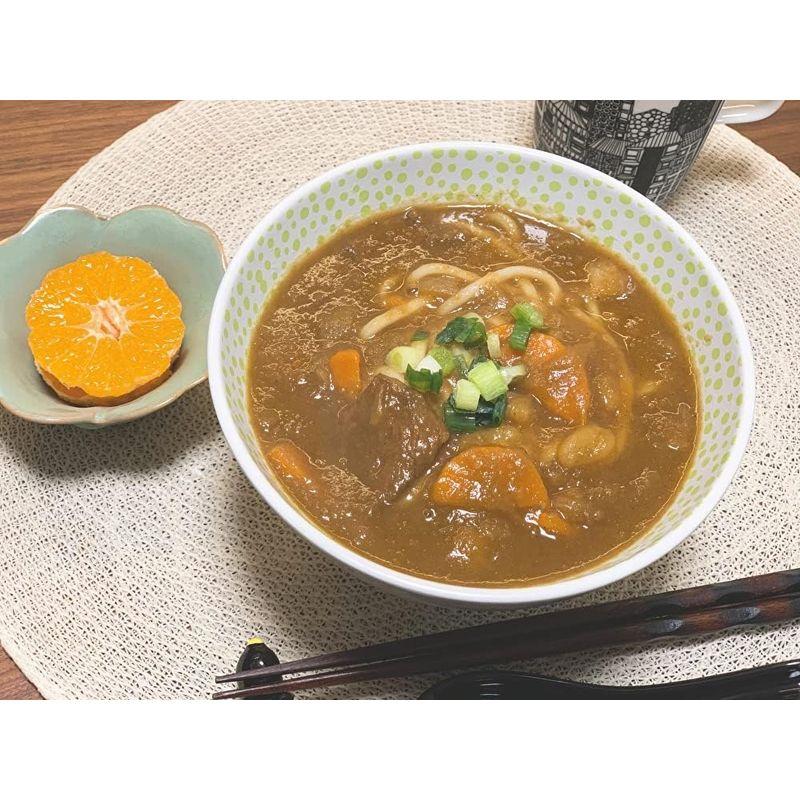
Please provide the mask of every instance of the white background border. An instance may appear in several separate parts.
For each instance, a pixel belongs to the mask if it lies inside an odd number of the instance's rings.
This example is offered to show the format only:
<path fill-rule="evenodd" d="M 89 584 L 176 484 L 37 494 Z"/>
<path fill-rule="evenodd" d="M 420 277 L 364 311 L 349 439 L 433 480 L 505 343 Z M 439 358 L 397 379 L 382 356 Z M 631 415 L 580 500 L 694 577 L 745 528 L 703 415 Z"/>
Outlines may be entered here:
<path fill-rule="evenodd" d="M 797 29 L 789 3 L 761 0 L 757 3 L 641 2 L 499 3 L 404 0 L 396 3 L 317 2 L 117 3 L 62 2 L 8 3 L 3 7 L 0 94 L 7 98 L 227 98 L 614 97 L 798 97 Z M 796 796 L 796 724 L 790 704 L 620 703 L 337 703 L 252 704 L 0 703 L 0 792 L 6 798 L 72 795 L 82 797 L 311 797 L 315 789 L 326 797 L 491 798 L 520 794 L 533 797 L 625 797 L 776 798 Z"/>

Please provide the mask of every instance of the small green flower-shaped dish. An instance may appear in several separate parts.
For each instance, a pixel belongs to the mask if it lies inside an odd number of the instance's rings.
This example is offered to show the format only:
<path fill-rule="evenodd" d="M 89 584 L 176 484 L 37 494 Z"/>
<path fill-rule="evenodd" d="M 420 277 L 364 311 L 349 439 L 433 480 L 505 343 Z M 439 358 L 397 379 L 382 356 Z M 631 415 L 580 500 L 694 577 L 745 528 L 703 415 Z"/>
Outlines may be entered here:
<path fill-rule="evenodd" d="M 82 208 L 69 206 L 52 209 L 37 216 L 19 233 L 0 243 L 0 403 L 11 412 L 27 420 L 47 424 L 73 424 L 85 427 L 98 427 L 134 420 L 163 407 L 206 378 L 207 328 L 215 294 L 225 268 L 224 251 L 215 234 L 205 225 L 185 219 L 168 209 L 154 206 L 137 207 L 111 218 L 104 218 Z M 186 332 L 179 356 L 168 379 L 150 392 L 130 402 L 116 406 L 83 408 L 70 405 L 58 398 L 39 376 L 27 343 L 28 331 L 24 311 L 30 297 L 48 272 L 85 254 L 102 250 L 116 254 L 140 257 L 154 265 L 180 299 Z"/>

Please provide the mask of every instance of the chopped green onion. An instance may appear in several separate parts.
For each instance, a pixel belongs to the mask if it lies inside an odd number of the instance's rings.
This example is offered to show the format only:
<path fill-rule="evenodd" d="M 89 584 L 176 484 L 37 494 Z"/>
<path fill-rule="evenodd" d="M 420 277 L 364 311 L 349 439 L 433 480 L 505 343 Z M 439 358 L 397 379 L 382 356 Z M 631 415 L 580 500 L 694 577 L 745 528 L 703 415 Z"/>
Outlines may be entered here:
<path fill-rule="evenodd" d="M 415 367 L 416 370 L 427 370 L 431 372 L 442 372 L 442 368 L 441 365 L 436 358 L 429 354 L 424 357 Z"/>
<path fill-rule="evenodd" d="M 487 349 L 490 357 L 495 360 L 500 360 L 502 353 L 501 348 L 501 344 L 499 336 L 497 333 L 487 333 Z"/>
<path fill-rule="evenodd" d="M 440 346 L 434 346 L 428 355 L 437 361 L 445 377 L 449 375 L 458 368 L 458 363 L 456 357 L 447 348 Z"/>
<path fill-rule="evenodd" d="M 480 319 L 470 318 L 470 320 L 472 327 L 469 333 L 465 336 L 463 344 L 467 347 L 474 347 L 485 343 L 486 339 L 486 330 L 484 324 Z"/>
<path fill-rule="evenodd" d="M 476 385 L 469 380 L 459 379 L 457 382 L 454 394 L 454 404 L 458 410 L 472 411 L 476 411 L 480 401 L 480 391 Z"/>
<path fill-rule="evenodd" d="M 441 389 L 442 383 L 442 375 L 441 371 L 432 372 L 428 369 L 417 370 L 410 365 L 408 365 L 405 372 L 406 382 L 413 388 L 422 392 L 431 392 L 436 393 Z"/>
<path fill-rule="evenodd" d="M 418 329 L 411 337 L 411 342 L 422 341 L 427 341 L 429 335 L 427 331 L 423 329 Z"/>
<path fill-rule="evenodd" d="M 427 340 L 419 340 L 415 341 L 412 341 L 411 346 L 418 354 L 419 358 L 423 358 L 427 353 Z"/>
<path fill-rule="evenodd" d="M 534 329 L 542 329 L 544 326 L 543 318 L 540 312 L 531 304 L 527 302 L 517 304 L 510 309 L 510 313 L 516 322 L 522 322 Z"/>
<path fill-rule="evenodd" d="M 490 360 L 485 360 L 472 367 L 467 376 L 470 381 L 476 385 L 484 399 L 488 401 L 493 401 L 501 395 L 506 393 L 507 386 L 495 363 Z"/>
<path fill-rule="evenodd" d="M 460 343 L 467 347 L 474 347 L 486 341 L 486 331 L 483 322 L 478 317 L 457 317 L 449 322 L 444 329 L 436 337 L 436 344 L 443 345 L 455 342 Z"/>
<path fill-rule="evenodd" d="M 506 384 L 510 384 L 513 380 L 519 377 L 524 377 L 527 373 L 526 367 L 522 364 L 518 364 L 511 366 L 504 366 L 500 368 L 500 372 Z"/>
<path fill-rule="evenodd" d="M 452 431 L 459 432 L 471 432 L 476 430 L 479 426 L 477 418 L 475 413 L 460 410 L 455 407 L 452 395 L 449 401 L 443 405 L 443 409 L 444 421 L 447 428 Z"/>
<path fill-rule="evenodd" d="M 467 376 L 466 375 L 469 369 L 469 365 L 463 356 L 459 355 L 455 355 L 454 357 L 456 361 L 458 373 L 461 375 Z"/>
<path fill-rule="evenodd" d="M 491 411 L 485 410 L 481 404 L 479 407 L 478 412 L 488 416 L 488 421 L 483 424 L 489 427 L 497 427 L 503 422 L 507 407 L 508 397 L 505 393 L 497 399 L 491 406 Z"/>
<path fill-rule="evenodd" d="M 450 347 L 451 351 L 456 358 L 461 360 L 467 368 L 472 365 L 475 356 L 465 348 L 459 344 L 455 344 Z M 463 369 L 462 374 L 466 374 L 467 369 Z"/>
<path fill-rule="evenodd" d="M 470 432 L 482 427 L 498 427 L 503 421 L 507 405 L 507 395 L 502 395 L 493 404 L 481 399 L 475 411 L 468 411 L 457 408 L 454 393 L 443 406 L 444 424 L 451 430 L 457 432 Z"/>
<path fill-rule="evenodd" d="M 416 367 L 423 356 L 417 348 L 409 346 L 399 346 L 393 348 L 388 353 L 385 360 L 386 365 L 397 372 L 405 373 L 407 366 Z"/>
<path fill-rule="evenodd" d="M 526 349 L 529 337 L 533 329 L 530 325 L 522 321 L 517 321 L 514 325 L 512 332 L 508 340 L 509 347 L 514 350 L 522 352 Z"/>

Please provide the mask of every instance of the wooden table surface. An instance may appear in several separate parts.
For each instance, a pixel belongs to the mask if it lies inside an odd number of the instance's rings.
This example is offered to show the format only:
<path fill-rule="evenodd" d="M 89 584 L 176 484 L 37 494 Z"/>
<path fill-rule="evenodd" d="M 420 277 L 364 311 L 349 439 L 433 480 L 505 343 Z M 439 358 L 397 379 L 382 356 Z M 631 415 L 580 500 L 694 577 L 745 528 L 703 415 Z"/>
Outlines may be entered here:
<path fill-rule="evenodd" d="M 87 160 L 129 130 L 170 105 L 169 101 L 78 101 L 18 102 L 0 102 L 0 240 L 14 233 L 28 221 L 49 196 Z M 761 122 L 737 126 L 737 130 L 777 157 L 794 171 L 800 174 L 800 101 L 788 101 L 774 116 Z M 32 699 L 41 697 L 32 686 L 0 647 L 0 699 Z"/>

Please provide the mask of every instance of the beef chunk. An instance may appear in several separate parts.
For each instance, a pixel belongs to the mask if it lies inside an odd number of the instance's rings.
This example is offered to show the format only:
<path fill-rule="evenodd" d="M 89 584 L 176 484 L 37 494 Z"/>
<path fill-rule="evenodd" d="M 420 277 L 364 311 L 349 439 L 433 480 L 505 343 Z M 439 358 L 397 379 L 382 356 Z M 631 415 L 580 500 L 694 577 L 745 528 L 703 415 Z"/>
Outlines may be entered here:
<path fill-rule="evenodd" d="M 440 448 L 447 440 L 449 435 L 440 417 L 428 404 L 423 395 L 396 380 L 383 375 L 376 375 L 357 399 L 342 411 L 341 419 L 343 426 L 344 452 L 350 470 L 366 485 L 376 490 L 386 499 L 392 499 L 408 484 L 427 470 L 434 462 Z"/>

